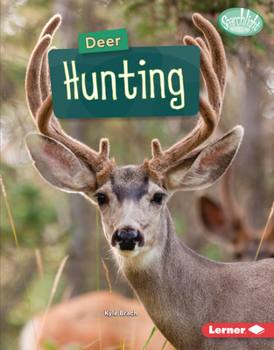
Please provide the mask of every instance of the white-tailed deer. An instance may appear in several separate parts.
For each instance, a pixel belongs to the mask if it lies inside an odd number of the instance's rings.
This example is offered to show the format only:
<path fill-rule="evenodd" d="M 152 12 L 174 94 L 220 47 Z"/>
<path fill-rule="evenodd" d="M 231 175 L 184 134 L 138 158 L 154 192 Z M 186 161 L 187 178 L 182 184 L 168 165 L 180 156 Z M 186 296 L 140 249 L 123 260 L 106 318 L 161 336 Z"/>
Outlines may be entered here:
<path fill-rule="evenodd" d="M 139 301 L 126 298 L 120 295 L 113 293 L 113 300 L 109 291 L 100 291 L 99 293 L 93 292 L 64 301 L 52 307 L 49 312 L 39 340 L 39 346 L 35 348 L 35 338 L 32 321 L 27 324 L 22 332 L 20 340 L 20 350 L 44 350 L 47 343 L 62 349 L 67 346 L 74 344 L 80 345 L 82 349 L 93 350 L 100 350 L 99 334 L 101 333 L 102 345 L 102 349 L 114 350 L 121 349 L 120 342 L 126 345 L 125 349 L 134 350 L 141 350 L 150 336 L 154 325 Z M 165 337 L 157 330 L 149 342 L 148 350 L 158 350 L 162 348 L 165 342 Z M 34 323 L 36 331 L 37 336 L 43 320 L 43 313 L 34 317 Z M 136 312 L 138 316 L 120 316 L 120 311 L 131 312 Z M 113 302 L 114 300 L 115 310 L 118 314 L 117 319 L 113 316 L 109 316 L 110 312 L 114 311 Z M 171 350 L 175 349 L 171 345 L 167 343 L 164 350 Z M 119 331 L 118 333 L 116 321 L 118 322 Z M 108 315 L 105 315 L 105 311 L 109 311 Z M 100 322 L 99 319 L 99 309 L 100 311 Z"/>
<path fill-rule="evenodd" d="M 201 96 L 199 104 L 200 118 L 197 125 L 190 134 L 167 150 L 162 152 L 160 142 L 156 139 L 152 141 L 152 159 L 144 161 L 142 165 L 118 166 L 113 159 L 109 160 L 109 144 L 107 139 L 102 139 L 98 153 L 87 146 L 73 139 L 64 132 L 53 113 L 52 96 L 50 92 L 47 70 L 47 52 L 50 46 L 53 34 L 62 19 L 57 15 L 46 25 L 30 59 L 26 80 L 27 100 L 39 132 L 29 134 L 25 139 L 31 157 L 38 172 L 50 183 L 61 190 L 81 193 L 93 202 L 97 203 L 100 211 L 105 235 L 120 268 L 134 289 L 155 325 L 177 350 L 190 349 L 242 349 L 267 349 L 274 346 L 274 339 L 234 338 L 208 338 L 202 335 L 202 326 L 207 323 L 216 322 L 274 322 L 274 267 L 273 260 L 269 259 L 253 263 L 218 263 L 198 255 L 186 247 L 177 236 L 167 206 L 167 201 L 175 191 L 201 189 L 211 185 L 224 173 L 236 154 L 244 132 L 241 126 L 236 127 L 222 137 L 207 145 L 200 146 L 214 132 L 219 120 L 226 83 L 226 59 L 221 39 L 214 27 L 208 21 L 198 14 L 193 14 L 193 23 L 204 33 L 208 46 L 199 38 L 184 37 L 185 45 L 198 45 L 201 50 L 201 70 L 207 92 L 207 99 Z"/>
<path fill-rule="evenodd" d="M 212 199 L 208 196 L 204 195 L 199 198 L 199 210 L 202 221 L 207 230 L 204 235 L 214 242 L 227 247 L 232 254 L 235 261 L 254 261 L 264 230 L 256 230 L 251 228 L 243 217 L 241 207 L 240 209 L 234 196 L 234 192 L 232 188 L 233 184 L 232 173 L 233 167 L 230 167 L 223 176 L 220 181 L 220 194 L 221 204 Z M 274 217 L 269 223 L 269 224 L 258 255 L 258 260 L 268 258 L 274 258 Z"/>

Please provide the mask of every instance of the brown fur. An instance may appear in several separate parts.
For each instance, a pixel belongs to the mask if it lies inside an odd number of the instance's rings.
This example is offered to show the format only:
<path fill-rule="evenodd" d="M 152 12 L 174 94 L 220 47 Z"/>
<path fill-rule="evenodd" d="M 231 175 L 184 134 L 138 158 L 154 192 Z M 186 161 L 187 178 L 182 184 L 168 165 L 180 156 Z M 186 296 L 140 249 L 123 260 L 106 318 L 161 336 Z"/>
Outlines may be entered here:
<path fill-rule="evenodd" d="M 159 177 L 158 173 L 151 168 L 148 160 L 146 159 L 145 159 L 141 167 L 141 168 L 144 172 L 150 179 L 156 183 L 159 183 L 160 178 Z"/>
<path fill-rule="evenodd" d="M 103 170 L 97 174 L 96 178 L 97 180 L 98 187 L 100 187 L 107 182 L 110 178 L 113 171 L 114 167 L 111 163 L 108 167 L 103 168 Z"/>

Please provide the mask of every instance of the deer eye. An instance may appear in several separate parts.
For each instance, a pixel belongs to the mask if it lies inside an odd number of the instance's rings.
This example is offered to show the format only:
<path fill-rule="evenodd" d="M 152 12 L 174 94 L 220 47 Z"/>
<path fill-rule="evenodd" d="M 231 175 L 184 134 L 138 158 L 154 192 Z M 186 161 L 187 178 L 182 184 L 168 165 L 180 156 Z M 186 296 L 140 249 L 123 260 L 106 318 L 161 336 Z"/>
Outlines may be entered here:
<path fill-rule="evenodd" d="M 101 193 L 98 193 L 94 195 L 95 199 L 96 197 L 99 205 L 100 206 L 107 203 L 108 201 L 108 197 L 105 195 Z"/>
<path fill-rule="evenodd" d="M 157 204 L 161 204 L 163 199 L 165 195 L 166 194 L 160 193 L 156 193 L 153 197 L 152 202 Z"/>

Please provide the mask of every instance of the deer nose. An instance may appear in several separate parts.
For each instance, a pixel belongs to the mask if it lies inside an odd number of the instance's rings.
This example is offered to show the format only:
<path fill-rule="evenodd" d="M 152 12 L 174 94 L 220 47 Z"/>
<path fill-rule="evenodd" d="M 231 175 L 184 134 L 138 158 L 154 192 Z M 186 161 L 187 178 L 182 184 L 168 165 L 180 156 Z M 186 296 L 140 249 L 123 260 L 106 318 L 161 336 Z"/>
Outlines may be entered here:
<path fill-rule="evenodd" d="M 143 237 L 138 230 L 137 232 L 133 229 L 126 228 L 121 230 L 117 231 L 113 234 L 111 243 L 113 247 L 114 246 L 118 243 L 120 248 L 120 250 L 134 250 L 136 245 L 143 246 Z"/>

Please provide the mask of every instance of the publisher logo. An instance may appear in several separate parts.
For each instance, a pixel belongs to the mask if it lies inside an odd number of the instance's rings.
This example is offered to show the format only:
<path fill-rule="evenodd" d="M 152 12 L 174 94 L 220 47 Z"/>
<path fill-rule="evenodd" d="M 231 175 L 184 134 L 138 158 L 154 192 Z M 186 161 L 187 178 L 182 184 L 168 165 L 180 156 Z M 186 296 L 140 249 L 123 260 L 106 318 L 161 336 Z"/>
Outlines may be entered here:
<path fill-rule="evenodd" d="M 253 333 L 257 335 L 259 335 L 265 332 L 265 329 L 259 326 L 259 325 L 255 325 L 251 327 L 248 329 L 248 330 Z"/>
<path fill-rule="evenodd" d="M 208 323 L 203 326 L 202 331 L 203 335 L 207 337 L 214 338 L 247 338 L 251 337 L 274 338 L 274 323 L 257 323 L 259 324 L 251 323 Z"/>
<path fill-rule="evenodd" d="M 249 9 L 241 8 L 233 8 L 225 11 L 221 13 L 218 19 L 218 23 L 221 28 L 227 32 L 234 35 L 239 36 L 248 36 L 256 34 L 263 28 L 264 23 L 262 17 L 256 12 Z"/>

